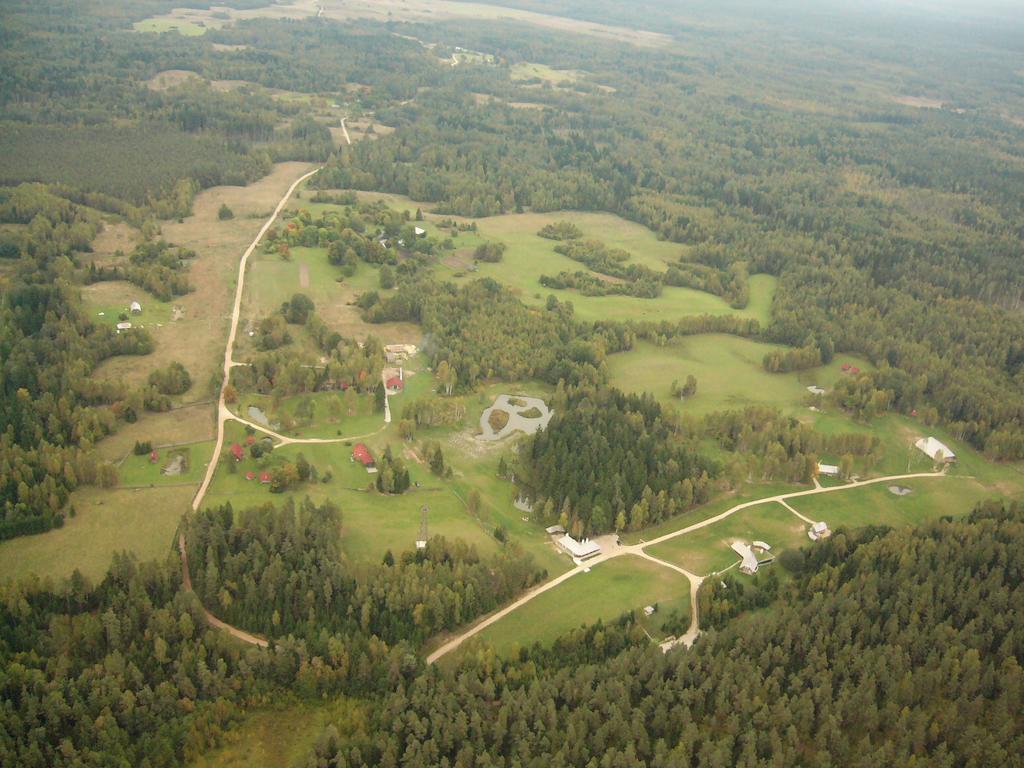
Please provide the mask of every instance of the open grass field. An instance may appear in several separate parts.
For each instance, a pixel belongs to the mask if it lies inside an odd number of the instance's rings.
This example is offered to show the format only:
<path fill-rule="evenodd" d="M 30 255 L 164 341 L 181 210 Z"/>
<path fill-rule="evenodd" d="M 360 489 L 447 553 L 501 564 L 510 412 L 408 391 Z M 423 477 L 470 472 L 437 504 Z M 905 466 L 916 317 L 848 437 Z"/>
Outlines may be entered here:
<path fill-rule="evenodd" d="M 810 543 L 806 535 L 807 525 L 779 503 L 772 502 L 743 510 L 717 523 L 665 542 L 647 550 L 651 555 L 676 564 L 698 575 L 705 575 L 724 570 L 740 560 L 730 547 L 732 541 L 741 540 L 748 544 L 754 540 L 761 540 L 773 546 L 772 554 L 778 555 L 784 549 L 798 547 Z"/>
<path fill-rule="evenodd" d="M 364 322 L 354 301 L 363 292 L 379 289 L 379 267 L 360 262 L 354 275 L 338 282 L 342 272 L 328 262 L 326 248 L 291 248 L 292 261 L 284 261 L 278 255 L 259 252 L 251 257 L 243 300 L 241 328 L 279 310 L 281 304 L 297 293 L 304 293 L 314 302 L 316 315 L 345 337 L 363 339 L 372 334 L 386 343 L 417 343 L 421 336 L 419 327 L 410 323 L 388 323 L 373 325 Z M 323 204 L 302 205 L 312 212 L 331 207 Z"/>
<path fill-rule="evenodd" d="M 682 412 L 700 415 L 719 410 L 742 408 L 751 405 L 769 405 L 805 419 L 813 417 L 803 402 L 808 395 L 806 386 L 817 384 L 828 388 L 842 375 L 841 364 L 848 361 L 866 370 L 872 368 L 867 361 L 849 356 L 838 356 L 828 365 L 804 371 L 781 374 L 765 372 L 761 364 L 766 354 L 782 347 L 733 336 L 709 334 L 683 338 L 661 348 L 648 342 L 639 342 L 632 351 L 609 356 L 608 364 L 611 383 L 627 392 L 652 392 L 661 402 L 673 405 Z M 695 375 L 698 383 L 697 394 L 682 401 L 670 395 L 672 380 L 683 382 L 689 374 Z"/>
<path fill-rule="evenodd" d="M 67 520 L 63 528 L 38 535 L 21 537 L 0 543 L 0 581 L 22 578 L 31 574 L 58 579 L 68 577 L 76 568 L 92 580 L 99 580 L 104 575 L 115 553 L 124 550 L 133 551 L 141 561 L 160 558 L 171 553 L 174 534 L 183 513 L 187 510 L 195 489 L 191 486 L 132 490 L 124 489 L 104 490 L 89 488 L 76 491 L 71 500 L 77 511 L 76 516 Z"/>
<path fill-rule="evenodd" d="M 689 582 L 684 576 L 666 567 L 632 556 L 623 556 L 597 565 L 589 572 L 574 577 L 525 604 L 480 633 L 480 639 L 491 644 L 500 655 L 511 656 L 519 647 L 531 645 L 535 642 L 549 643 L 574 628 L 595 623 L 599 619 L 605 622 L 613 621 L 627 611 L 641 609 L 650 603 L 669 604 L 676 610 L 689 609 Z"/>
<path fill-rule="evenodd" d="M 96 447 L 101 458 L 111 461 L 119 461 L 131 452 L 136 442 L 150 442 L 155 447 L 174 445 L 196 441 L 212 440 L 216 434 L 213 403 L 185 407 L 162 413 L 144 413 L 137 422 L 130 424 L 121 424 L 117 432 L 101 440 Z M 208 454 L 202 461 L 210 459 Z"/>
<path fill-rule="evenodd" d="M 886 483 L 789 500 L 789 505 L 813 520 L 824 520 L 833 530 L 841 525 L 854 528 L 868 525 L 911 526 L 947 515 L 960 516 L 968 514 L 976 503 L 996 495 L 976 480 L 963 477 L 944 477 L 901 481 L 897 484 L 912 489 L 912 494 L 905 496 L 896 496 L 889 491 Z"/>
<path fill-rule="evenodd" d="M 303 764 L 316 739 L 327 725 L 333 724 L 344 733 L 351 727 L 362 729 L 365 724 L 365 716 L 358 705 L 350 700 L 337 698 L 320 706 L 284 703 L 249 713 L 241 724 L 227 734 L 224 746 L 208 752 L 198 759 L 188 764 L 189 768 L 290 768 Z"/>

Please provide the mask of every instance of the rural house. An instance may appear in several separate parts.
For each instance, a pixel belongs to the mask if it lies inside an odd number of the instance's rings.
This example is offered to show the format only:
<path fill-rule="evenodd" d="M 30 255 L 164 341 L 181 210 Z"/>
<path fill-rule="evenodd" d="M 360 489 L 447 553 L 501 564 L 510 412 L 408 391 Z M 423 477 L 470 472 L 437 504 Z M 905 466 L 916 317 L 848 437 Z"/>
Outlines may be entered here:
<path fill-rule="evenodd" d="M 828 528 L 826 522 L 820 521 L 812 524 L 808 532 L 808 536 L 812 541 L 816 541 L 820 539 L 826 538 L 831 535 L 831 531 Z"/>
<path fill-rule="evenodd" d="M 752 575 L 757 572 L 759 565 L 758 560 L 753 551 L 749 546 L 742 542 L 736 541 L 731 544 L 731 548 L 741 557 L 741 561 L 739 569 L 741 573 Z"/>
<path fill-rule="evenodd" d="M 236 462 L 240 462 L 244 457 L 244 448 L 237 442 L 232 444 L 230 451 L 236 461 Z"/>
<path fill-rule="evenodd" d="M 377 471 L 373 457 L 366 445 L 363 443 L 357 443 L 354 447 L 352 453 L 352 460 L 360 462 L 369 474 L 376 473 Z"/>

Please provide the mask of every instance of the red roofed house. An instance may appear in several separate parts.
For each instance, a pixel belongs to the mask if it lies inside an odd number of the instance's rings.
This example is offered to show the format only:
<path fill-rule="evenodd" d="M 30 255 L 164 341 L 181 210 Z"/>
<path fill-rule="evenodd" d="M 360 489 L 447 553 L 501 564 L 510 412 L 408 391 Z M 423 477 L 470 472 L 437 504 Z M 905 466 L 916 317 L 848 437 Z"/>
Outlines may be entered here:
<path fill-rule="evenodd" d="M 385 384 L 387 390 L 389 394 L 395 394 L 399 392 L 403 389 L 404 385 L 402 378 L 395 376 L 388 379 Z"/>
<path fill-rule="evenodd" d="M 255 442 L 255 437 L 252 435 L 248 435 L 245 441 L 246 445 L 253 445 Z"/>
<path fill-rule="evenodd" d="M 846 372 L 850 370 L 851 366 L 849 363 L 844 363 L 841 367 L 842 372 Z"/>
<path fill-rule="evenodd" d="M 261 484 L 269 484 L 271 481 L 271 476 L 269 472 L 265 471 L 260 474 L 259 479 Z"/>
<path fill-rule="evenodd" d="M 860 373 L 860 369 L 857 367 L 853 367 L 850 369 L 850 373 L 855 375 Z"/>
<path fill-rule="evenodd" d="M 152 451 L 149 455 L 149 459 L 151 463 L 156 463 L 158 460 L 158 454 L 156 451 Z"/>
<path fill-rule="evenodd" d="M 353 461 L 359 461 L 364 467 L 368 473 L 373 473 L 377 471 L 373 457 L 368 448 L 363 443 L 359 443 L 354 446 L 352 453 L 352 457 Z"/>
<path fill-rule="evenodd" d="M 244 457 L 244 450 L 240 444 L 236 442 L 232 444 L 230 450 L 236 461 L 241 461 Z"/>
<path fill-rule="evenodd" d="M 252 481 L 251 480 L 255 479 L 256 475 L 256 473 L 252 471 L 250 471 L 245 474 L 246 480 Z"/>

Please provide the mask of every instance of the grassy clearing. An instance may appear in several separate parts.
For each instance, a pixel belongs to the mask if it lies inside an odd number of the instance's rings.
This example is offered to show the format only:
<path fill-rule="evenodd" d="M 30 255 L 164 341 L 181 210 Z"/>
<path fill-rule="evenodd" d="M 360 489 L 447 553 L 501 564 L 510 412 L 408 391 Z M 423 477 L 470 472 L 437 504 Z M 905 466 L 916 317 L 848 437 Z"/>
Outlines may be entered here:
<path fill-rule="evenodd" d="M 544 225 L 559 221 L 570 221 L 584 232 L 584 237 L 598 239 L 610 247 L 624 249 L 632 255 L 632 261 L 660 272 L 686 252 L 686 246 L 659 240 L 653 232 L 640 225 L 610 214 L 564 212 L 511 214 L 477 220 L 479 235 L 483 239 L 504 242 L 508 248 L 502 261 L 494 264 L 480 264 L 477 271 L 458 277 L 459 266 L 440 267 L 442 276 L 458 281 L 487 276 L 509 285 L 526 304 L 539 305 L 551 294 L 573 303 L 577 317 L 588 321 L 611 318 L 619 320 L 670 320 L 697 314 L 723 315 L 728 314 L 755 318 L 764 324 L 768 321 L 776 284 L 775 278 L 764 275 L 753 276 L 751 283 L 751 302 L 745 309 L 735 310 L 718 296 L 686 288 L 666 287 L 659 298 L 646 299 L 624 296 L 587 297 L 573 291 L 546 289 L 538 283 L 542 274 L 554 275 L 564 270 L 585 270 L 586 266 L 554 252 L 557 242 L 540 237 L 536 234 Z"/>
<path fill-rule="evenodd" d="M 177 485 L 190 485 L 197 488 L 203 477 L 205 469 L 215 443 L 210 441 L 192 445 L 161 449 L 155 449 L 159 459 L 155 462 L 151 461 L 149 455 L 130 455 L 124 459 L 119 468 L 120 486 L 130 488 Z M 184 457 L 184 469 L 179 475 L 165 475 L 163 469 L 174 462 L 178 456 Z"/>
<path fill-rule="evenodd" d="M 102 363 L 93 374 L 96 378 L 142 383 L 152 370 L 177 360 L 187 367 L 194 382 L 193 387 L 183 397 L 184 403 L 208 399 L 214 391 L 211 382 L 219 375 L 239 258 L 292 181 L 311 167 L 304 163 L 281 163 L 268 176 L 246 187 L 217 187 L 202 191 L 193 203 L 193 215 L 182 221 L 161 223 L 162 235 L 168 241 L 197 251 L 198 257 L 190 262 L 189 279 L 194 291 L 172 302 L 183 309 L 183 318 L 159 327 L 146 325 L 155 342 L 155 352 L 145 357 L 115 357 Z M 221 203 L 225 203 L 235 212 L 235 219 L 220 221 L 217 214 Z M 142 297 L 143 318 L 147 318 L 148 304 Z"/>
<path fill-rule="evenodd" d="M 63 528 L 34 536 L 20 537 L 0 544 L 0 580 L 18 579 L 33 573 L 58 579 L 70 576 L 76 568 L 93 580 L 101 579 L 116 552 L 124 550 L 133 551 L 141 561 L 163 557 L 171 552 L 174 534 L 183 513 L 187 510 L 195 489 L 191 487 L 164 487 L 152 489 L 132 490 L 123 489 L 105 490 L 87 488 L 74 492 L 71 502 L 77 510 L 76 517 L 68 519 Z"/>
<path fill-rule="evenodd" d="M 152 332 L 156 330 L 155 325 L 171 323 L 174 302 L 160 301 L 142 289 L 126 281 L 110 281 L 84 286 L 81 292 L 83 303 L 93 322 L 99 325 L 115 326 L 120 321 L 119 316 L 124 313 L 133 326 L 147 328 Z M 132 301 L 139 301 L 143 311 L 136 315 L 130 314 L 130 305 Z"/>
<path fill-rule="evenodd" d="M 584 73 L 577 70 L 559 70 L 540 63 L 529 62 L 514 63 L 510 68 L 510 78 L 515 81 L 540 80 L 554 85 L 564 82 L 576 82 Z"/>
<path fill-rule="evenodd" d="M 976 503 L 993 496 L 992 492 L 976 480 L 960 477 L 947 477 L 898 481 L 898 484 L 911 489 L 913 493 L 902 497 L 891 494 L 886 483 L 790 500 L 789 504 L 809 518 L 827 522 L 830 528 L 845 526 L 854 528 L 868 525 L 913 526 L 945 515 L 960 516 L 968 514 Z"/>
<path fill-rule="evenodd" d="M 206 754 L 189 764 L 189 768 L 285 768 L 302 764 L 316 739 L 327 725 L 332 724 L 346 733 L 349 727 L 362 728 L 365 724 L 365 717 L 359 705 L 347 699 L 332 699 L 329 703 L 319 706 L 304 704 L 283 704 L 249 713 L 241 725 L 227 734 L 227 744 Z"/>
<path fill-rule="evenodd" d="M 303 293 L 314 301 L 316 313 L 325 323 L 346 337 L 364 339 L 372 334 L 386 343 L 415 343 L 422 337 L 419 327 L 410 323 L 388 323 L 373 325 L 364 322 L 354 302 L 361 293 L 374 290 L 387 294 L 379 289 L 379 267 L 360 262 L 354 275 L 338 282 L 342 272 L 328 262 L 325 248 L 291 248 L 292 261 L 285 261 L 275 254 L 257 253 L 251 261 L 243 298 L 242 327 L 279 310 L 281 304 L 297 293 Z M 324 205 L 308 205 L 311 211 L 332 207 Z M 308 275 L 308 285 L 302 285 L 302 274 Z M 293 336 L 300 335 L 301 329 L 296 328 Z"/>
<path fill-rule="evenodd" d="M 867 361 L 848 356 L 838 357 L 828 365 L 805 371 L 782 374 L 767 373 L 762 366 L 762 359 L 768 353 L 782 347 L 733 336 L 711 334 L 683 338 L 662 348 L 647 342 L 638 343 L 632 351 L 611 356 L 608 361 L 611 383 L 625 391 L 652 392 L 662 403 L 670 403 L 683 412 L 701 415 L 718 410 L 743 408 L 749 405 L 767 405 L 777 407 L 785 413 L 812 418 L 804 402 L 808 395 L 806 387 L 813 384 L 829 387 L 841 376 L 841 364 L 849 361 L 865 370 L 872 368 Z M 698 383 L 697 394 L 683 401 L 672 397 L 670 392 L 672 380 L 684 381 L 689 374 L 695 375 Z"/>
<path fill-rule="evenodd" d="M 513 655 L 519 647 L 531 645 L 535 642 L 549 643 L 574 628 L 595 623 L 599 619 L 606 622 L 612 621 L 627 611 L 641 609 L 648 604 L 671 604 L 675 610 L 689 607 L 689 581 L 673 570 L 633 556 L 624 556 L 597 565 L 588 573 L 580 574 L 529 602 L 480 633 L 480 639 L 491 644 L 498 653 L 505 656 Z"/>
<path fill-rule="evenodd" d="M 649 549 L 651 555 L 679 565 L 692 572 L 702 575 L 721 571 L 737 562 L 739 558 L 730 548 L 731 542 L 739 540 L 749 543 L 754 540 L 761 540 L 773 546 L 772 553 L 776 555 L 784 549 L 801 546 L 809 542 L 806 535 L 807 525 L 780 504 L 772 502 L 743 510 L 717 523 L 665 542 Z"/>

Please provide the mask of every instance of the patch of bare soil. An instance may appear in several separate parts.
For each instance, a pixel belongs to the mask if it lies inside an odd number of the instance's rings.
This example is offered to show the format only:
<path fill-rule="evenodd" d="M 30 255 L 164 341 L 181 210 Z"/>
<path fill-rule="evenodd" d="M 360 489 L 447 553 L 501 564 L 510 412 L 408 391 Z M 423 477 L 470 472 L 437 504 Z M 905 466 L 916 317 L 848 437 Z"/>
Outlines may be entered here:
<path fill-rule="evenodd" d="M 943 101 L 931 98 L 905 95 L 899 95 L 894 98 L 896 102 L 906 106 L 925 109 L 941 109 L 944 103 Z"/>

